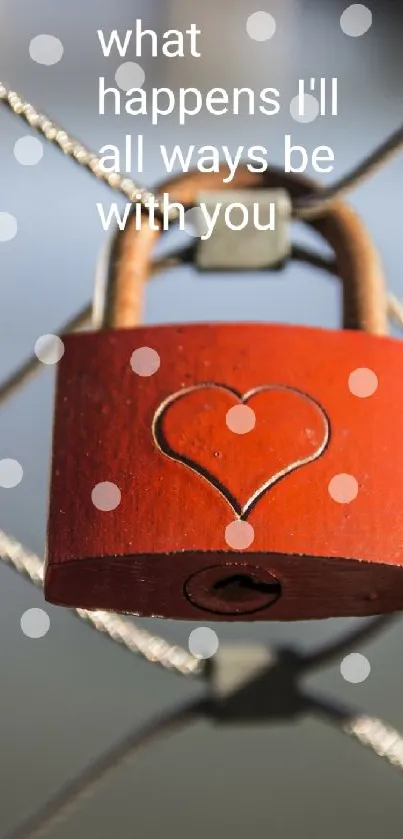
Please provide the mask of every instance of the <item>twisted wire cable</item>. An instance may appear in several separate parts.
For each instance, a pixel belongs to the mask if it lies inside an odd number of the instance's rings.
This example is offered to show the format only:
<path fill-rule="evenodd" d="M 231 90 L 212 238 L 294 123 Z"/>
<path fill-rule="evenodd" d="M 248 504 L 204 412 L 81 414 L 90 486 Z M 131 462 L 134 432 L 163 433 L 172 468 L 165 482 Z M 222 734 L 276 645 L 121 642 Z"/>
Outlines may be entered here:
<path fill-rule="evenodd" d="M 0 81 L 0 102 L 41 134 L 51 143 L 59 148 L 62 152 L 84 168 L 90 173 L 116 191 L 121 192 L 130 202 L 140 203 L 147 212 L 149 202 L 157 209 L 163 197 L 141 186 L 131 179 L 116 172 L 106 172 L 103 168 L 100 157 L 62 128 L 54 123 L 47 115 L 39 111 L 16 92 Z M 174 221 L 179 213 L 171 208 L 170 217 Z"/>
<path fill-rule="evenodd" d="M 8 834 L 5 839 L 39 839 L 52 827 L 65 822 L 89 798 L 96 793 L 106 779 L 116 769 L 128 765 L 133 756 L 139 749 L 149 745 L 158 737 L 165 736 L 193 721 L 203 713 L 206 703 L 197 701 L 163 714 L 124 738 L 105 753 L 70 782 L 63 786 L 61 790 L 22 824 Z"/>
<path fill-rule="evenodd" d="M 105 172 L 100 158 L 61 127 L 57 126 L 47 115 L 40 112 L 19 94 L 0 81 L 0 102 L 41 134 L 50 142 L 55 145 L 66 155 L 74 160 L 97 178 L 125 196 L 131 202 L 140 203 L 147 212 L 150 201 L 158 210 L 163 199 L 161 195 L 138 185 L 135 181 L 117 172 Z M 332 202 L 343 196 L 372 176 L 403 148 L 403 126 L 401 126 L 384 140 L 379 146 L 348 173 L 330 186 L 317 190 L 311 194 L 294 200 L 293 205 L 293 214 L 295 218 L 302 219 L 316 218 L 326 212 Z M 172 221 L 177 220 L 180 214 L 178 208 L 170 208 L 169 217 Z"/>
<path fill-rule="evenodd" d="M 117 615 L 101 611 L 89 611 L 82 609 L 76 609 L 72 612 L 94 629 L 106 635 L 113 641 L 123 646 L 129 651 L 140 655 L 145 658 L 148 662 L 158 664 L 164 669 L 174 671 L 184 676 L 201 675 L 203 668 L 202 662 L 180 646 L 171 644 L 164 639 L 138 627 L 133 623 Z M 43 587 L 44 565 L 38 556 L 28 550 L 15 539 L 0 529 L 0 556 L 4 562 L 26 577 L 38 587 Z"/>

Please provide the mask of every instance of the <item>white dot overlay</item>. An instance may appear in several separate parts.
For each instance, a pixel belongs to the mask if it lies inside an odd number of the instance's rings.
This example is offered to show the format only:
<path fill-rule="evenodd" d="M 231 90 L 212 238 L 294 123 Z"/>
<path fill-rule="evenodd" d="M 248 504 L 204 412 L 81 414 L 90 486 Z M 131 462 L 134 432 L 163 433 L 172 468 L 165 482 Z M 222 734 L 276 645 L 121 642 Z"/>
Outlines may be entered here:
<path fill-rule="evenodd" d="M 140 88 L 143 86 L 145 79 L 145 73 L 142 67 L 138 63 L 132 62 L 126 62 L 121 64 L 117 70 L 115 76 L 116 83 L 120 89 L 126 92 L 132 89 Z"/>
<path fill-rule="evenodd" d="M 354 684 L 362 683 L 369 677 L 371 670 L 370 662 L 368 660 L 364 655 L 357 653 L 353 653 L 346 656 L 341 663 L 340 668 L 342 677 L 347 681 Z"/>
<path fill-rule="evenodd" d="M 372 22 L 372 14 L 369 8 L 362 4 L 352 4 L 343 11 L 340 20 L 340 25 L 342 30 L 347 36 L 356 38 L 362 36 L 371 28 Z"/>
<path fill-rule="evenodd" d="M 369 368 L 357 368 L 350 374 L 348 382 L 350 392 L 355 396 L 362 398 L 367 398 L 373 395 L 377 390 L 379 382 L 376 373 Z"/>
<path fill-rule="evenodd" d="M 253 430 L 256 424 L 256 417 L 253 409 L 246 405 L 235 405 L 226 413 L 226 425 L 233 433 L 242 435 L 248 433 Z"/>
<path fill-rule="evenodd" d="M 274 17 L 269 13 L 265 11 L 257 11 L 248 17 L 246 25 L 246 30 L 249 37 L 253 40 L 263 42 L 271 39 L 274 35 L 276 31 L 276 22 Z"/>
<path fill-rule="evenodd" d="M 244 550 L 252 544 L 255 536 L 253 527 L 248 522 L 241 520 L 235 520 L 228 525 L 225 530 L 225 540 L 229 547 L 235 550 Z"/>
<path fill-rule="evenodd" d="M 314 121 L 319 114 L 319 101 L 311 94 L 306 93 L 301 98 L 300 95 L 295 96 L 291 101 L 290 106 L 290 113 L 294 120 L 303 123 L 308 123 Z"/>
<path fill-rule="evenodd" d="M 63 45 L 59 38 L 48 34 L 39 34 L 30 41 L 29 52 L 31 59 L 37 63 L 48 66 L 54 65 L 60 61 L 63 55 L 64 51 Z"/>
<path fill-rule="evenodd" d="M 44 610 L 37 608 L 33 608 L 24 612 L 21 618 L 20 623 L 22 631 L 26 637 L 33 639 L 38 639 L 44 637 L 50 629 L 50 619 L 48 614 Z"/>
<path fill-rule="evenodd" d="M 133 352 L 131 356 L 130 363 L 132 369 L 134 373 L 141 377 L 149 377 L 155 374 L 160 367 L 161 362 L 160 357 L 157 351 L 149 347 L 140 347 Z"/>
<path fill-rule="evenodd" d="M 39 361 L 47 365 L 53 365 L 58 363 L 61 359 L 65 350 L 63 341 L 57 336 L 53 334 L 46 334 L 39 337 L 35 344 L 35 353 Z"/>
<path fill-rule="evenodd" d="M 219 640 L 215 631 L 207 627 L 199 627 L 190 633 L 188 645 L 192 655 L 199 659 L 207 659 L 213 657 L 219 648 Z"/>
<path fill-rule="evenodd" d="M 17 221 L 15 217 L 11 214 L 7 212 L 0 212 L 0 242 L 6 242 L 12 240 L 16 236 L 18 229 Z"/>
<path fill-rule="evenodd" d="M 20 483 L 23 477 L 23 469 L 21 465 L 17 460 L 9 458 L 0 459 L 0 487 L 6 489 L 14 488 Z"/>
<path fill-rule="evenodd" d="M 343 473 L 334 476 L 329 483 L 328 490 L 331 497 L 334 501 L 340 504 L 348 504 L 356 499 L 359 491 L 359 487 L 358 482 L 354 476 Z"/>
<path fill-rule="evenodd" d="M 119 505 L 121 501 L 121 493 L 119 488 L 113 482 L 99 482 L 93 489 L 91 495 L 92 502 L 97 509 L 104 512 L 109 512 L 115 510 Z"/>
<path fill-rule="evenodd" d="M 184 224 L 183 229 L 191 237 L 199 238 L 208 234 L 208 225 L 205 217 L 200 207 L 195 207 L 188 210 L 184 213 Z"/>
<path fill-rule="evenodd" d="M 14 155 L 16 159 L 21 165 L 28 166 L 33 166 L 38 164 L 42 158 L 44 152 L 43 143 L 38 138 L 27 135 L 29 136 L 20 137 L 16 142 L 14 146 Z"/>

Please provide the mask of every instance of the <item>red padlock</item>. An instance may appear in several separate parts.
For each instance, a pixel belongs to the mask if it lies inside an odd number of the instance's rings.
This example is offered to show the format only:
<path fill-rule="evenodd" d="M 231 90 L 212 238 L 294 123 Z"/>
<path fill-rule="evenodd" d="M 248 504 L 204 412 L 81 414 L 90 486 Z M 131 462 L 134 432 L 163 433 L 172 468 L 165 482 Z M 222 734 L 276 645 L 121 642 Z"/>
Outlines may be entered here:
<path fill-rule="evenodd" d="M 144 282 L 150 272 L 151 252 L 158 235 L 146 224 L 136 234 L 129 225 L 117 240 L 106 330 L 67 337 L 58 375 L 45 587 L 46 600 L 61 605 L 190 620 L 288 620 L 376 614 L 403 608 L 403 521 L 399 507 L 403 491 L 403 439 L 401 428 L 399 385 L 403 372 L 403 354 L 399 342 L 387 337 L 386 298 L 376 252 L 356 215 L 338 201 L 311 225 L 333 246 L 344 293 L 344 331 L 261 323 L 224 323 L 137 327 Z M 312 189 L 312 184 L 276 171 L 258 177 L 241 168 L 231 188 L 285 187 L 294 198 Z M 188 175 L 163 186 L 174 200 L 194 204 L 198 190 L 223 189 L 224 169 L 217 175 Z"/>

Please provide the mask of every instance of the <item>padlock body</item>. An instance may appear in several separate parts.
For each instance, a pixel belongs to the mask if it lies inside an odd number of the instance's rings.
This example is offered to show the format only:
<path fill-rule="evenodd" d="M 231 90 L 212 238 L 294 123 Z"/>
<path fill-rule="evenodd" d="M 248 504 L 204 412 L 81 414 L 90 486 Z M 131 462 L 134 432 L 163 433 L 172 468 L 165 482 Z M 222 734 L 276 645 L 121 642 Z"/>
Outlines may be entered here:
<path fill-rule="evenodd" d="M 398 341 L 351 331 L 338 331 L 262 323 L 230 323 L 157 326 L 67 336 L 58 372 L 45 582 L 45 599 L 61 605 L 190 620 L 288 620 L 374 614 L 403 609 L 403 468 L 402 399 L 403 352 Z"/>

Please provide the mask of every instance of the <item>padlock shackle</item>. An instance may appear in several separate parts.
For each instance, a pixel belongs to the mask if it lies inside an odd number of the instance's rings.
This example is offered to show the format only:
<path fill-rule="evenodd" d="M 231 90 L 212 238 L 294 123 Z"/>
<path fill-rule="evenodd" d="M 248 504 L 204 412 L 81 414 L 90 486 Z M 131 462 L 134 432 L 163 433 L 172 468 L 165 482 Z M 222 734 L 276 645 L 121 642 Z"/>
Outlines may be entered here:
<path fill-rule="evenodd" d="M 388 332 L 386 285 L 378 253 L 360 218 L 344 201 L 336 200 L 320 217 L 304 222 L 321 235 L 334 251 L 337 273 L 343 283 L 343 326 L 347 329 L 359 329 L 372 334 L 383 335 Z M 137 325 L 142 321 L 144 286 L 150 275 L 153 249 L 162 232 L 151 229 L 146 219 L 139 231 L 129 221 L 124 230 L 117 232 L 111 247 L 104 303 L 103 328 L 129 328 Z M 230 184 L 223 181 L 229 174 L 228 166 L 222 166 L 218 173 L 203 173 L 196 171 L 165 181 L 157 187 L 158 193 L 169 193 L 170 200 L 179 202 L 186 206 L 196 204 L 199 192 L 213 191 L 272 188 L 281 188 L 287 190 L 293 200 L 321 188 L 310 179 L 272 167 L 263 174 L 252 173 L 244 166 L 239 167 Z"/>

